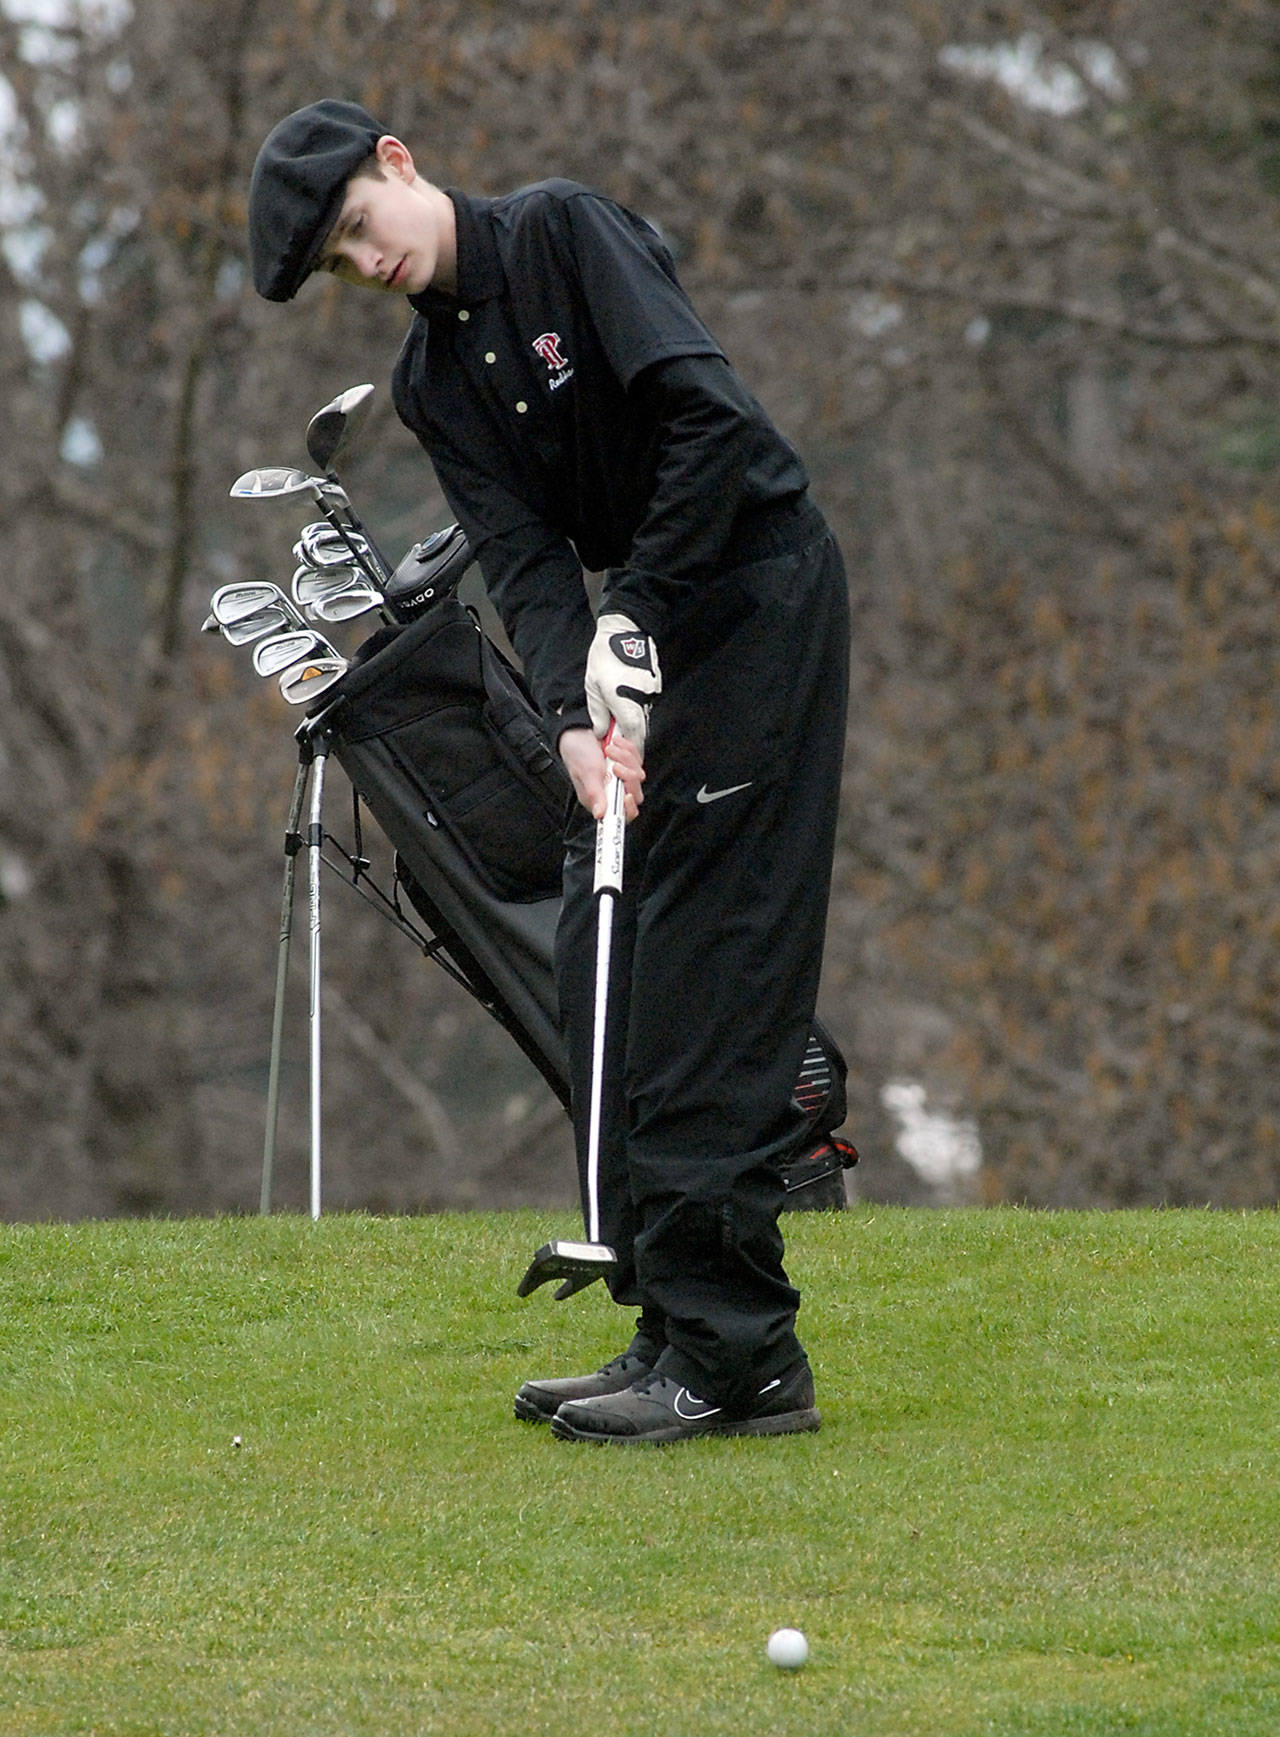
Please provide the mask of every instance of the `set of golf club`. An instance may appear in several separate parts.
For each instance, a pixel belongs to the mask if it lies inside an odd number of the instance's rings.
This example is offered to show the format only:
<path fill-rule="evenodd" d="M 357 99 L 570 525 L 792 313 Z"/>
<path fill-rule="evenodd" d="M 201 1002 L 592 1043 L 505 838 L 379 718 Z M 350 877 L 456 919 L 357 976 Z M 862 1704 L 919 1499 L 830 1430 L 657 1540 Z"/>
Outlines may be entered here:
<path fill-rule="evenodd" d="M 235 644 L 254 643 L 253 663 L 258 675 L 278 677 L 281 693 L 289 703 L 307 704 L 340 682 L 348 664 L 306 618 L 329 624 L 379 609 L 386 622 L 408 623 L 454 589 L 472 558 L 465 534 L 455 524 L 414 546 L 393 572 L 365 529 L 331 467 L 368 415 L 373 387 L 349 388 L 313 417 L 306 431 L 307 453 L 324 476 L 283 468 L 255 469 L 238 478 L 231 491 L 233 498 L 261 500 L 308 494 L 323 516 L 305 527 L 295 545 L 291 600 L 271 582 L 227 584 L 214 595 L 206 627 Z M 305 843 L 310 867 L 310 1006 L 311 1216 L 318 1219 L 321 1209 L 320 884 L 323 839 L 322 804 L 329 739 L 328 707 L 307 717 L 296 733 L 301 752 L 288 826 L 262 1180 L 262 1211 L 269 1210 L 279 1092 L 283 1001 L 291 923 L 295 856 Z M 598 1187 L 608 978 L 614 905 L 621 891 L 625 828 L 623 788 L 608 767 L 606 814 L 597 827 L 595 878 L 598 923 L 588 1164 L 587 1242 L 554 1241 L 538 1249 L 518 1289 L 522 1296 L 550 1281 L 558 1282 L 557 1299 L 567 1298 L 616 1265 L 615 1251 L 600 1241 Z M 305 840 L 299 830 L 309 784 L 310 811 Z"/>
<path fill-rule="evenodd" d="M 204 624 L 205 631 L 218 631 L 233 645 L 254 644 L 253 668 L 263 678 L 277 677 L 282 697 L 290 704 L 305 706 L 339 680 L 349 665 L 328 640 L 312 628 L 301 611 L 279 587 L 269 582 L 244 582 L 221 587 L 212 597 L 210 614 Z"/>
<path fill-rule="evenodd" d="M 304 527 L 293 549 L 296 564 L 289 597 L 275 583 L 252 581 L 225 585 L 214 594 L 205 627 L 235 645 L 253 644 L 253 668 L 262 677 L 276 677 L 286 702 L 307 707 L 309 714 L 295 733 L 301 751 L 288 824 L 262 1176 L 261 1211 L 270 1210 L 279 1099 L 284 996 L 291 931 L 296 857 L 305 845 L 309 864 L 310 942 L 310 1206 L 313 1219 L 321 1212 L 320 882 L 324 836 L 322 814 L 330 706 L 313 711 L 313 702 L 340 683 L 349 663 L 314 624 L 342 622 L 376 610 L 387 623 L 408 623 L 455 589 L 472 559 L 467 537 L 456 524 L 436 532 L 412 547 L 393 571 L 360 520 L 331 466 L 367 420 L 375 388 L 365 383 L 340 394 L 311 418 L 305 438 L 308 455 L 320 475 L 286 467 L 258 468 L 239 477 L 229 492 L 234 499 L 261 500 L 308 497 L 323 516 Z M 299 828 L 309 793 L 309 820 L 304 838 Z"/>
<path fill-rule="evenodd" d="M 295 604 L 315 619 L 326 622 L 339 622 L 352 619 L 379 608 L 386 615 L 384 591 L 367 577 L 374 555 L 366 537 L 357 532 L 340 530 L 325 519 L 306 526 L 292 553 L 298 563 L 291 582 Z"/>

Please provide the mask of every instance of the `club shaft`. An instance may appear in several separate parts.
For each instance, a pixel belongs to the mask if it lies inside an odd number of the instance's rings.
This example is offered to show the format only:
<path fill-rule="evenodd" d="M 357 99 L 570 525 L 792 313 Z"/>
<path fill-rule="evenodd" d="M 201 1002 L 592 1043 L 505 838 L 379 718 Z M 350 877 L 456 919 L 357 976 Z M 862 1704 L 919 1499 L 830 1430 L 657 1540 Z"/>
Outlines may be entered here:
<path fill-rule="evenodd" d="M 322 502 L 322 510 L 326 519 L 339 534 L 349 550 L 353 560 L 381 593 L 392 574 L 391 569 L 352 507 L 346 506 L 349 523 L 327 504 Z M 355 533 L 364 541 L 364 550 L 359 547 L 351 532 Z"/>
<path fill-rule="evenodd" d="M 589 1242 L 598 1243 L 600 1239 L 599 1208 L 599 1164 L 604 1084 L 604 1063 L 607 1026 L 608 994 L 614 902 L 612 892 L 602 895 L 599 901 L 595 983 L 591 1091 L 588 1134 L 587 1171 L 587 1228 Z"/>
<path fill-rule="evenodd" d="M 595 891 L 598 902 L 596 965 L 594 996 L 591 1094 L 588 1131 L 587 1170 L 587 1228 L 590 1241 L 599 1243 L 599 1159 L 601 1134 L 612 931 L 615 899 L 621 894 L 625 827 L 625 790 L 610 764 L 605 765 L 605 813 L 597 825 L 595 873 Z"/>

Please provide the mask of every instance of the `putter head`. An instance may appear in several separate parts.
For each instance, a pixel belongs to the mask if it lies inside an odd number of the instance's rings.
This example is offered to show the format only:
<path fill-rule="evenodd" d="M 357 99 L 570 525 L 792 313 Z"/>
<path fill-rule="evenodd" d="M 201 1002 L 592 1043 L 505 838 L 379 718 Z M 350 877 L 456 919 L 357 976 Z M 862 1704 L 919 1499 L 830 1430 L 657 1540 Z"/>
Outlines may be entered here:
<path fill-rule="evenodd" d="M 544 1244 L 535 1254 L 517 1289 L 518 1296 L 526 1297 L 543 1284 L 559 1280 L 560 1284 L 554 1295 L 556 1300 L 565 1300 L 615 1268 L 618 1263 L 614 1250 L 605 1244 L 558 1240 Z"/>

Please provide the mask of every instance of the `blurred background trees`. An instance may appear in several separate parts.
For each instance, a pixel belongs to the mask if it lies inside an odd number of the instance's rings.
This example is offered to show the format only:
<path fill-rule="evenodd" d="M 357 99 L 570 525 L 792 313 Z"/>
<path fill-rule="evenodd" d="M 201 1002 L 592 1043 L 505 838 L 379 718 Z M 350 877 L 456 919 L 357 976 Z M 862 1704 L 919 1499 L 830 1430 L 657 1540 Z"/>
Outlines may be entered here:
<path fill-rule="evenodd" d="M 358 98 L 410 144 L 430 179 L 489 193 L 558 173 L 599 185 L 660 225 L 700 308 L 757 394 L 801 449 L 848 556 L 856 628 L 844 812 L 821 1011 L 850 1056 L 858 1192 L 886 1199 L 972 1198 L 1049 1204 L 1272 1203 L 1280 1180 L 1277 593 L 1280 570 L 1280 16 L 1267 0 L 1064 0 L 1043 6 L 934 0 L 509 0 L 418 6 L 409 0 L 0 0 L 0 360 L 4 390 L 0 634 L 0 1217 L 235 1210 L 255 1205 L 283 829 L 297 720 L 236 652 L 197 633 L 212 589 L 236 577 L 288 578 L 296 512 L 229 502 L 229 483 L 251 464 L 299 462 L 308 415 L 346 384 L 378 381 L 380 409 L 346 480 L 393 556 L 447 517 L 427 464 L 393 418 L 385 385 L 407 310 L 318 281 L 285 309 L 259 302 L 245 276 L 244 197 L 257 143 L 283 112 L 327 93 Z M 329 1204 L 390 1209 L 572 1199 L 567 1126 L 538 1079 L 452 985 L 331 881 L 327 919 Z M 296 979 L 279 1198 L 306 1198 L 302 975 Z M 912 1142 L 911 1105 L 961 1157 L 931 1172 Z"/>

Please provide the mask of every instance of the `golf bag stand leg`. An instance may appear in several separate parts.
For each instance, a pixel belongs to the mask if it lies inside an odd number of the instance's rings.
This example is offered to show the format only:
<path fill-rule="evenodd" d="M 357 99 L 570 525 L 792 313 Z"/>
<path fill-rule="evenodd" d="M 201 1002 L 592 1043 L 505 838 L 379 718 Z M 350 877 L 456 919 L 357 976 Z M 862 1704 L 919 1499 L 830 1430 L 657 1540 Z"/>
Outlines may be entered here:
<path fill-rule="evenodd" d="M 309 1014 L 310 1048 L 310 1216 L 315 1221 L 321 1216 L 321 881 L 323 837 L 322 814 L 325 769 L 329 747 L 328 735 L 317 732 L 312 738 L 313 760 L 311 778 L 311 797 L 307 844 L 309 860 L 310 948 L 310 991 Z"/>
<path fill-rule="evenodd" d="M 297 855 L 303 841 L 298 831 L 313 757 L 310 740 L 304 736 L 299 740 L 299 762 L 285 832 L 285 861 L 273 1010 L 266 1115 L 260 1195 L 260 1214 L 270 1214 L 278 1120 L 285 994 L 291 937 Z"/>

